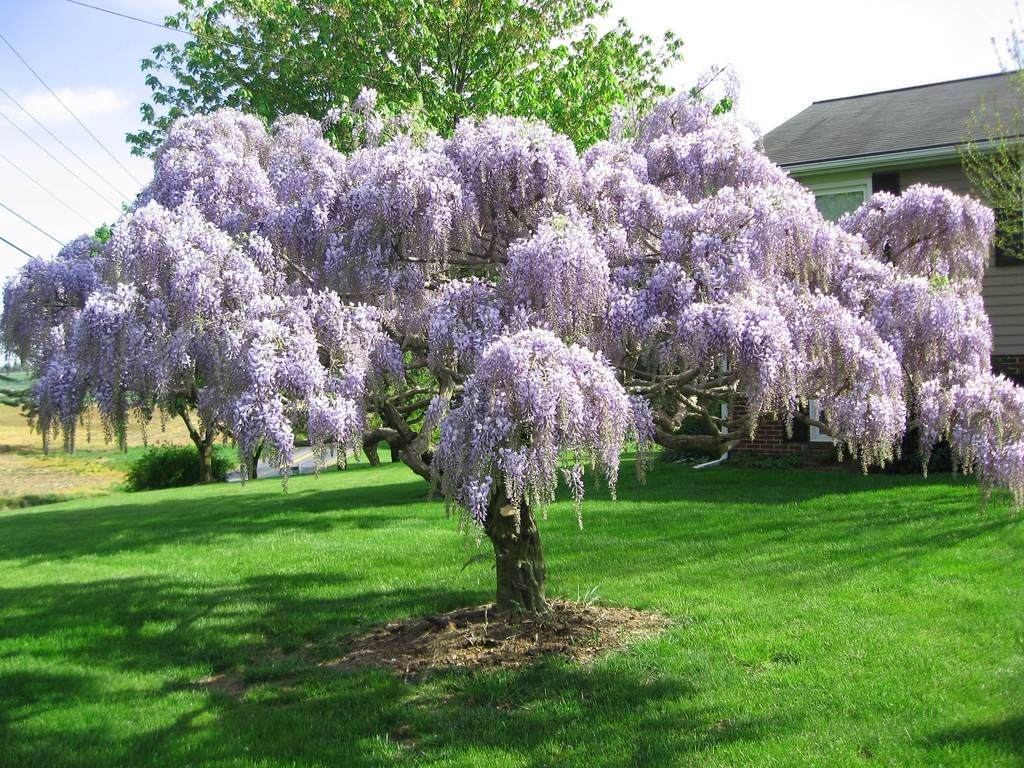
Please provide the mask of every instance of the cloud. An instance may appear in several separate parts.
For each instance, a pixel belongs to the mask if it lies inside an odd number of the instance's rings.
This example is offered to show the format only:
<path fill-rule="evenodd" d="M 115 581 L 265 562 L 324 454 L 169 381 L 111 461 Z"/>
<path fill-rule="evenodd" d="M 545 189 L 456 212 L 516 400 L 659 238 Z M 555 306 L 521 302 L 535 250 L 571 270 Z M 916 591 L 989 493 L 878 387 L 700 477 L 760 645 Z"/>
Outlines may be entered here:
<path fill-rule="evenodd" d="M 101 115 L 119 112 L 134 104 L 125 92 L 109 88 L 87 88 L 60 88 L 55 91 L 62 101 L 82 120 Z M 46 125 L 72 121 L 72 117 L 47 90 L 37 89 L 16 97 L 25 109 Z M 10 115 L 17 114 L 24 118 L 20 110 L 12 109 Z"/>

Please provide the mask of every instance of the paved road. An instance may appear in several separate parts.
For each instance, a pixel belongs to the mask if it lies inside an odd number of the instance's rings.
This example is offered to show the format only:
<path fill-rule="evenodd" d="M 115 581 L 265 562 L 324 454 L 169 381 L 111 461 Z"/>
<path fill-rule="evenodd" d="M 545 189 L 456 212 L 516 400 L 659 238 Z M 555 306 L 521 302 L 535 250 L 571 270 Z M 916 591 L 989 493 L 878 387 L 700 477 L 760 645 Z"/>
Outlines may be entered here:
<path fill-rule="evenodd" d="M 297 448 L 292 465 L 292 474 L 310 474 L 315 472 L 315 463 L 312 448 Z M 257 465 L 257 477 L 261 479 L 280 476 L 277 464 L 269 465 L 262 460 Z M 236 482 L 242 479 L 238 470 L 227 474 L 227 481 Z M 326 463 L 329 467 L 331 458 Z"/>

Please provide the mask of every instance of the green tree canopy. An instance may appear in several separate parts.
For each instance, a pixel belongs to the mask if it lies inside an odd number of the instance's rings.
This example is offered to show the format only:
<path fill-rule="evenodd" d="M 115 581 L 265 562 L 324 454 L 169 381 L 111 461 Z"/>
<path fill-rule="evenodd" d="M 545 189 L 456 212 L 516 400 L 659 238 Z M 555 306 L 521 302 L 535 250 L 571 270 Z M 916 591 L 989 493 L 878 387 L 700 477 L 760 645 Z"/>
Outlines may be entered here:
<path fill-rule="evenodd" d="M 140 108 L 145 128 L 127 137 L 137 155 L 151 152 L 162 139 L 170 122 L 178 116 L 232 106 L 271 120 L 281 114 L 298 113 L 317 118 L 368 86 L 377 89 L 381 105 L 396 110 L 416 109 L 431 127 L 448 134 L 461 117 L 496 113 L 539 118 L 583 147 L 606 135 L 615 108 L 644 110 L 670 90 L 662 81 L 667 68 L 682 58 L 681 41 L 668 30 L 660 42 L 631 30 L 624 20 L 602 33 L 596 24 L 610 12 L 610 0 L 319 0 L 181 0 L 181 11 L 167 19 L 167 24 L 194 36 L 182 44 L 169 42 L 157 46 L 141 64 L 153 97 Z M 347 143 L 340 127 L 335 142 Z"/>

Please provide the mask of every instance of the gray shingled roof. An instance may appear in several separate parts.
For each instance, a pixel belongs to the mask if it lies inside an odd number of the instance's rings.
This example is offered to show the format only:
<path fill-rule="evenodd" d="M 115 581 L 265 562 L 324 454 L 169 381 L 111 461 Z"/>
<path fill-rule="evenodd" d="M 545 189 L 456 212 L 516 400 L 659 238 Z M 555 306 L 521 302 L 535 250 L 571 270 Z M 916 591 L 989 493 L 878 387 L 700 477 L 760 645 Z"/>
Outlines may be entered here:
<path fill-rule="evenodd" d="M 1010 73 L 990 75 L 816 102 L 765 135 L 763 139 L 766 153 L 777 164 L 784 166 L 890 153 L 915 149 L 956 145 L 964 140 L 967 119 L 983 100 L 1001 110 L 1014 109 L 1021 98 Z M 981 140 L 989 137 L 980 135 L 972 137 Z"/>

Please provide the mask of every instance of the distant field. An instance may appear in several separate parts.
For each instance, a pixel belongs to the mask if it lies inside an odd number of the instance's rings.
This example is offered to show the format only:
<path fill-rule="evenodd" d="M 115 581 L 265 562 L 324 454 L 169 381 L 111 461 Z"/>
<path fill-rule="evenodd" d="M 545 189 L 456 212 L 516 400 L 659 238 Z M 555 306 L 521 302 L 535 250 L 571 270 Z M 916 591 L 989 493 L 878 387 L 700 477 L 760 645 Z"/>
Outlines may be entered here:
<path fill-rule="evenodd" d="M 43 453 L 40 435 L 29 427 L 19 408 L 0 403 L 0 508 L 18 507 L 41 501 L 95 495 L 109 492 L 123 482 L 126 463 L 142 450 L 142 433 L 136 425 L 129 429 L 129 450 L 127 454 L 104 442 L 98 415 L 92 415 L 92 436 L 89 440 L 85 426 L 79 429 L 76 451 L 73 455 L 64 455 L 59 442 L 47 457 Z M 176 420 L 168 423 L 165 431 L 161 431 L 158 422 L 149 426 L 148 435 L 150 443 L 165 442 L 185 444 L 190 442 L 183 424 Z"/>
<path fill-rule="evenodd" d="M 574 599 L 593 590 L 604 603 L 657 611 L 671 618 L 670 631 L 585 667 L 553 659 L 525 669 L 472 674 L 455 670 L 412 683 L 377 671 L 335 672 L 316 663 L 337 656 L 349 637 L 386 622 L 485 602 L 492 597 L 494 572 L 486 561 L 464 566 L 472 554 L 438 500 L 427 500 L 427 486 L 400 464 L 292 478 L 287 494 L 276 480 L 110 496 L 0 514 L 0 764 L 5 768 L 160 767 L 260 768 L 426 766 L 473 768 L 770 767 L 1020 767 L 1024 762 L 1024 524 L 1000 499 L 980 509 L 976 486 L 961 477 L 860 476 L 854 473 L 715 468 L 701 472 L 660 463 L 640 489 L 626 466 L 617 503 L 595 490 L 584 508 L 584 531 L 577 530 L 571 502 L 558 502 L 542 525 L 551 596 Z M 202 682 L 225 670 L 247 681 L 235 696 Z"/>

